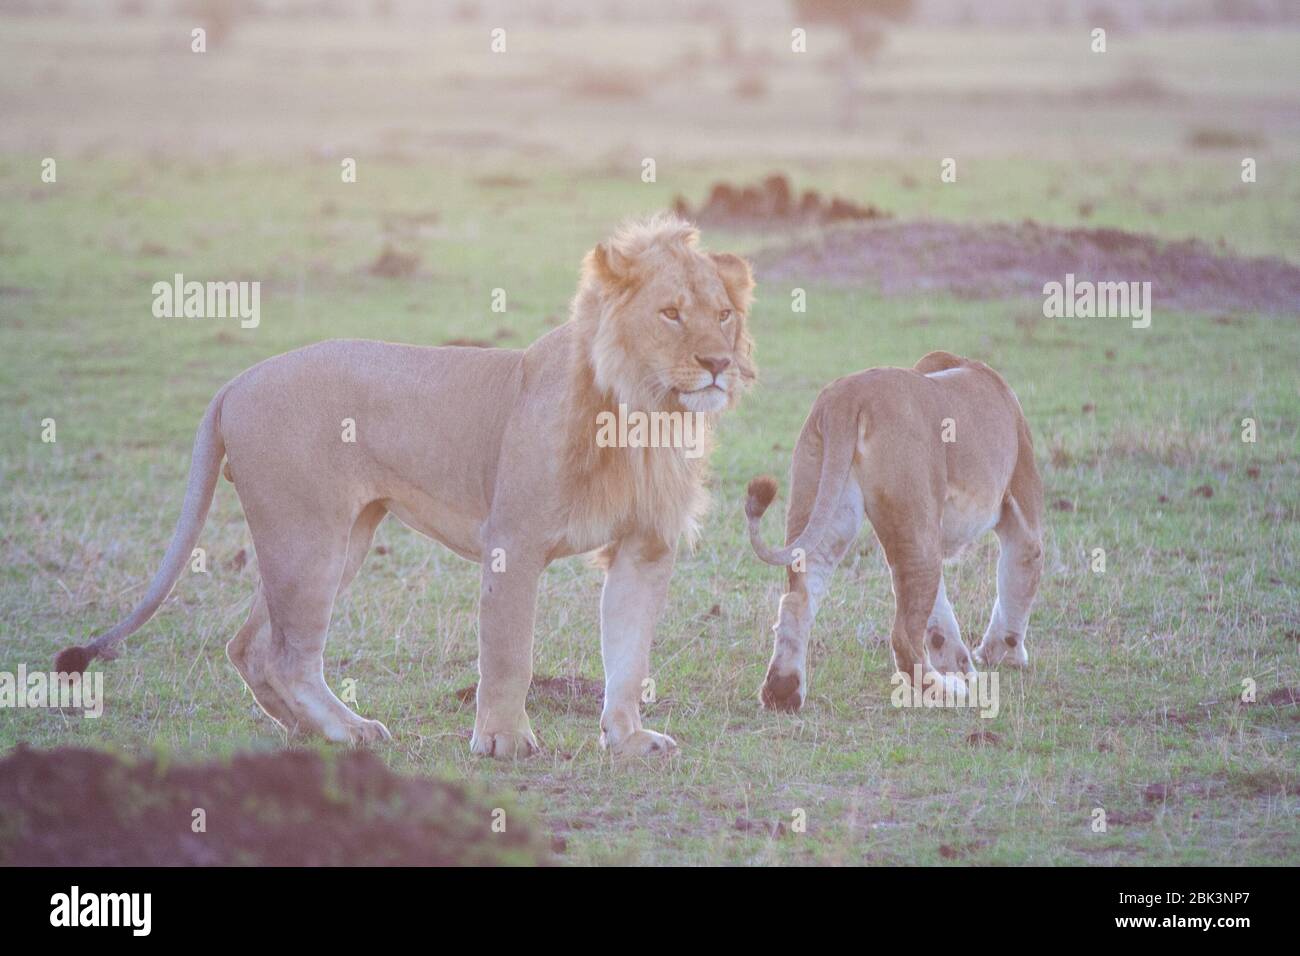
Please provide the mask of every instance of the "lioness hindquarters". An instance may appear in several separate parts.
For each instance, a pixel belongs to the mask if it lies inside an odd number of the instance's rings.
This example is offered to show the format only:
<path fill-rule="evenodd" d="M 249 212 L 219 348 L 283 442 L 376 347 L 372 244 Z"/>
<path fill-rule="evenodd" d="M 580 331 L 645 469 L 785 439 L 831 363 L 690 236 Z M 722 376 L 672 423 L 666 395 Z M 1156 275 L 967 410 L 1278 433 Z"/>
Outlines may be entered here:
<path fill-rule="evenodd" d="M 926 627 L 939 593 L 943 555 L 941 522 L 945 474 L 944 457 L 932 449 L 937 440 L 927 425 L 935 409 L 900 396 L 911 373 L 888 369 L 869 371 L 834 382 L 818 398 L 796 445 L 791 481 L 786 547 L 777 553 L 766 548 L 757 534 L 757 517 L 772 488 L 761 480 L 752 483 L 748 509 L 752 541 L 759 556 L 772 563 L 789 563 L 788 590 L 781 600 L 774 650 L 760 698 L 768 708 L 794 710 L 802 705 L 806 691 L 806 646 L 818 606 L 834 570 L 854 542 L 864 514 L 871 520 L 892 571 L 896 608 L 891 644 L 897 669 L 909 677 L 933 671 L 925 644 Z"/>
<path fill-rule="evenodd" d="M 788 566 L 788 589 L 781 601 L 774 651 L 760 696 L 765 707 L 798 710 L 806 694 L 806 645 L 816 611 L 831 572 L 853 542 L 863 513 L 871 521 L 890 568 L 896 604 L 890 644 L 896 668 L 908 682 L 936 680 L 963 698 L 972 663 L 943 587 L 942 563 L 993 528 L 1001 540 L 997 602 L 977 658 L 985 666 L 1026 663 L 1024 636 L 1042 565 L 1040 527 L 1042 496 L 1027 425 L 1015 396 L 996 372 L 983 365 L 945 353 L 930 353 L 913 369 L 874 369 L 838 380 L 820 394 L 795 447 L 786 547 L 773 550 L 762 541 L 758 522 L 777 491 L 769 477 L 751 481 L 746 509 L 754 552 L 767 563 Z"/>

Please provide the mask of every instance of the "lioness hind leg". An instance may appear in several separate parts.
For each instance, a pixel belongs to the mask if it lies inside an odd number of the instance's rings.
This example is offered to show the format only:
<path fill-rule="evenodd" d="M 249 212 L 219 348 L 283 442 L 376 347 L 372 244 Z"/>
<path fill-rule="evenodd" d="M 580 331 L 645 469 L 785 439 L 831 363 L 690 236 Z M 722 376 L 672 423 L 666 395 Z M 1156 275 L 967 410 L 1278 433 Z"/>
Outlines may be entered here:
<path fill-rule="evenodd" d="M 797 712 L 807 698 L 806 654 L 811 631 L 819 605 L 827 590 L 833 573 L 856 541 L 864 516 L 861 488 L 851 477 L 840 500 L 832 527 L 821 543 L 806 556 L 802 572 L 792 565 L 787 571 L 788 591 L 781 599 L 772 655 L 760 693 L 760 701 L 766 709 Z M 792 525 L 787 529 L 788 541 L 797 538 L 807 520 L 805 515 L 797 528 Z"/>
<path fill-rule="evenodd" d="M 968 674 L 974 670 L 971 658 L 962 640 L 959 625 L 946 593 L 945 581 L 941 573 L 936 599 L 926 627 L 926 639 L 931 663 L 935 670 L 944 673 Z"/>
<path fill-rule="evenodd" d="M 891 647 L 896 669 L 910 682 L 915 682 L 919 676 L 923 683 L 935 673 L 926 644 L 927 621 L 936 601 L 942 570 L 938 547 L 928 548 L 920 543 L 886 547 L 886 554 L 891 569 L 895 602 L 895 617 L 891 635 Z"/>
<path fill-rule="evenodd" d="M 896 670 L 910 684 L 938 680 L 959 693 L 965 691 L 965 681 L 953 675 L 942 675 L 935 671 L 927 642 L 927 626 L 937 612 L 946 620 L 952 612 L 941 590 L 943 550 L 942 518 L 944 477 L 941 470 L 910 435 L 895 435 L 893 443 L 877 446 L 891 448 L 894 454 L 871 454 L 865 500 L 865 509 L 884 551 L 891 572 L 896 611 L 891 632 L 891 648 Z M 946 625 L 957 631 L 954 617 Z"/>
<path fill-rule="evenodd" d="M 1030 611 L 1040 580 L 1043 563 L 1042 536 L 1043 490 L 1035 461 L 1031 437 L 1027 423 L 1022 419 L 1018 423 L 1019 441 L 1018 456 L 995 532 L 998 536 L 1000 549 L 997 571 L 997 598 L 984 637 L 975 652 L 976 661 L 987 668 L 1004 664 L 1014 667 L 1025 667 L 1029 661 L 1025 642 Z"/>
<path fill-rule="evenodd" d="M 1026 643 L 1029 614 L 1039 583 L 1043 562 L 1041 539 L 1036 527 L 1029 523 L 1014 499 L 1009 496 L 1001 518 L 995 529 L 999 539 L 999 557 L 997 569 L 997 597 L 985 634 L 975 652 L 975 659 L 985 667 L 1005 666 L 1021 669 L 1029 664 Z"/>

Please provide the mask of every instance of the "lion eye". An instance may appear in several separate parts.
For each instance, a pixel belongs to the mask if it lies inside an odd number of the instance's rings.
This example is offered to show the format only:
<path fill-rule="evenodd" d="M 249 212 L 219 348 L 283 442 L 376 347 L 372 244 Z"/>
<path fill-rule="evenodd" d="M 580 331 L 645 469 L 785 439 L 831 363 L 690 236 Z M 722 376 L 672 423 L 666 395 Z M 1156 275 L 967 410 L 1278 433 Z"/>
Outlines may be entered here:
<path fill-rule="evenodd" d="M 679 311 L 675 308 L 664 308 L 660 314 L 667 320 L 674 322 L 680 321 Z"/>
<path fill-rule="evenodd" d="M 720 322 L 725 323 L 731 319 L 732 315 L 732 310 L 728 309 L 723 309 L 720 314 Z"/>

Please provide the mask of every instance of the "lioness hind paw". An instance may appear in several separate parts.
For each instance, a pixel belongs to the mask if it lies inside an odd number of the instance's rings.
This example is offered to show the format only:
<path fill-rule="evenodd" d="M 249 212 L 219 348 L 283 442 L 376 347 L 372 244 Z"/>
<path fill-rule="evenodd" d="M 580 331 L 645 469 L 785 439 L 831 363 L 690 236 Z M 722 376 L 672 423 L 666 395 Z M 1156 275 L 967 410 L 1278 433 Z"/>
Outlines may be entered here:
<path fill-rule="evenodd" d="M 974 682 L 975 672 L 965 675 L 940 672 L 929 668 L 922 676 L 920 686 L 922 695 L 939 695 L 934 699 L 947 705 L 953 703 L 961 706 L 967 703 L 972 693 L 972 685 L 968 681 Z M 932 698 L 926 697 L 927 702 Z M 895 679 L 899 676 L 896 672 Z"/>
<path fill-rule="evenodd" d="M 765 709 L 787 712 L 796 712 L 800 710 L 804 701 L 804 697 L 800 675 L 796 673 L 779 676 L 769 671 L 764 683 L 760 690 L 760 701 Z"/>
<path fill-rule="evenodd" d="M 1010 635 L 1003 640 L 986 639 L 974 650 L 974 658 L 978 666 L 989 669 L 1006 668 L 1016 670 L 1028 668 L 1028 654 L 1023 641 L 1016 635 Z"/>

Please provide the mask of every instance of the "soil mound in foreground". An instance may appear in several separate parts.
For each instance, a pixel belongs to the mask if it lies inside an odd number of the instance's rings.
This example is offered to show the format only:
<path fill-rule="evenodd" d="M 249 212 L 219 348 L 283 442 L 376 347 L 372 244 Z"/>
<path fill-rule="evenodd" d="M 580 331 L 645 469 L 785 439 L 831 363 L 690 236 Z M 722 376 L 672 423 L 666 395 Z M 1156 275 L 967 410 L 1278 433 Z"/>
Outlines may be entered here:
<path fill-rule="evenodd" d="M 1171 241 L 1111 228 L 1062 229 L 1027 221 L 1022 223 L 964 224 L 934 221 L 876 223 L 842 228 L 825 234 L 821 240 L 765 250 L 752 258 L 763 281 L 825 282 L 834 285 L 874 285 L 888 296 L 939 292 L 957 297 L 987 298 L 1032 297 L 1042 302 L 1045 283 L 1064 282 L 1067 273 L 1092 282 L 1150 282 L 1154 310 L 1171 309 L 1202 312 L 1246 311 L 1288 315 L 1300 313 L 1300 268 L 1280 258 L 1239 258 L 1224 253 L 1197 239 Z"/>
<path fill-rule="evenodd" d="M 0 761 L 0 865 L 147 866 L 194 865 L 523 865 L 547 863 L 550 849 L 535 831 L 511 812 L 503 832 L 492 832 L 494 804 L 458 784 L 397 776 L 371 753 L 297 750 L 240 755 L 224 762 L 177 766 L 156 758 L 132 760 L 101 751 L 67 748 L 41 752 L 21 746 Z M 194 832 L 195 809 L 202 809 L 206 832 Z"/>

